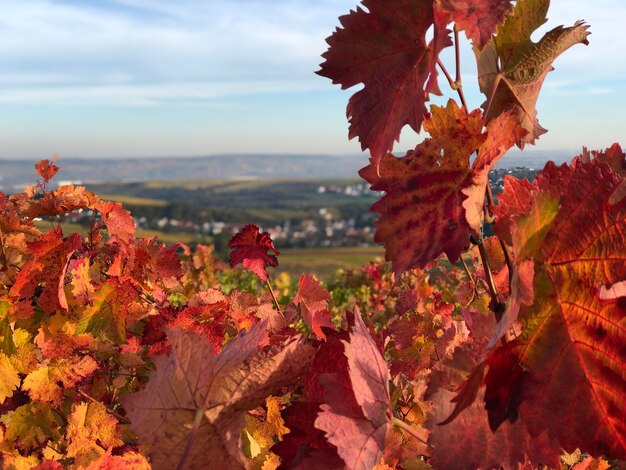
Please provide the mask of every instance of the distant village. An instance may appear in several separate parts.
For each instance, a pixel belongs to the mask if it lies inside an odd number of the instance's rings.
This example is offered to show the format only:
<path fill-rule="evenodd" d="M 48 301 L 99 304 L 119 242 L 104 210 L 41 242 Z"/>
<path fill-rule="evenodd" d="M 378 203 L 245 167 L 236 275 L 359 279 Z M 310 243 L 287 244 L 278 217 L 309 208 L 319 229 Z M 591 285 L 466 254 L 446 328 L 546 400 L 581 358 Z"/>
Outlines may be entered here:
<path fill-rule="evenodd" d="M 339 217 L 334 207 L 320 207 L 309 217 L 298 220 L 285 220 L 272 224 L 259 224 L 262 230 L 267 232 L 278 245 L 285 248 L 291 247 L 298 248 L 364 246 L 370 246 L 374 244 L 375 221 L 378 215 L 368 210 L 352 217 Z M 141 213 L 141 207 L 133 207 L 132 211 L 138 229 L 155 231 L 172 234 L 194 234 L 199 242 L 215 244 L 218 251 L 226 252 L 228 240 L 241 228 L 242 224 L 226 220 L 186 220 L 156 215 L 146 216 Z M 373 201 L 381 197 L 384 193 L 371 191 L 368 185 L 364 183 L 318 185 L 316 190 L 318 194 L 335 194 L 355 199 L 363 198 Z M 506 168 L 490 171 L 489 180 L 496 195 L 503 190 L 505 175 L 514 175 L 519 178 L 527 177 L 532 179 L 537 172 L 530 168 L 520 167 Z M 63 221 L 89 226 L 97 215 L 87 210 L 74 213 L 66 217 Z"/>

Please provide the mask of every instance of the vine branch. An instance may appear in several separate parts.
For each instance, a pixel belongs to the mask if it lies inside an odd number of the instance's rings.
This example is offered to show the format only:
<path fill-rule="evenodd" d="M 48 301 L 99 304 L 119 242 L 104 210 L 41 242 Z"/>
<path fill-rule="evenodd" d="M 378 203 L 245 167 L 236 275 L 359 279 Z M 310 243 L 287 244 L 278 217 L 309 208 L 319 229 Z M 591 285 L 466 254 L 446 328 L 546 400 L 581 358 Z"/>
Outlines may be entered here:
<path fill-rule="evenodd" d="M 402 420 L 396 417 L 393 417 L 392 422 L 393 425 L 403 430 L 409 434 L 414 437 L 422 443 L 428 445 L 427 441 L 424 437 L 420 435 L 414 427 L 408 424 Z"/>
<path fill-rule="evenodd" d="M 455 56 L 455 61 L 456 69 L 455 74 L 456 76 L 454 80 L 451 75 L 441 60 L 437 58 L 437 64 L 448 82 L 451 89 L 457 92 L 463 108 L 467 111 L 468 109 L 462 86 L 460 66 L 460 58 L 459 37 L 458 30 L 455 25 L 454 30 Z"/>
<path fill-rule="evenodd" d="M 275 306 L 279 313 L 282 315 L 283 313 L 276 296 L 270 281 L 269 276 L 268 279 L 265 281 L 272 298 Z"/>

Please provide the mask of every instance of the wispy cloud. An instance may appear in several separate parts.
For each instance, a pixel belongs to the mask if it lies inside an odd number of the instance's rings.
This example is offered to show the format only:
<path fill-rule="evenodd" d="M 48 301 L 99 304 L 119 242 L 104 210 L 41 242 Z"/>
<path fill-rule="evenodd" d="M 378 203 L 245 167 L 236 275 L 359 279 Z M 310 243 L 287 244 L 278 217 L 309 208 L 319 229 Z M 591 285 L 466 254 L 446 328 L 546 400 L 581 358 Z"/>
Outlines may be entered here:
<path fill-rule="evenodd" d="M 80 96 L 88 97 L 93 86 L 97 94 L 112 98 L 117 92 L 120 103 L 131 97 L 130 103 L 157 100 L 171 93 L 196 97 L 212 98 L 226 95 L 272 92 L 288 83 L 287 89 L 307 90 L 323 81 L 312 75 L 325 48 L 324 38 L 331 30 L 337 14 L 351 3 L 335 1 L 245 1 L 173 2 L 123 0 L 112 2 L 58 2 L 38 0 L 29 2 L 3 1 L 3 14 L 0 20 L 0 79 L 0 86 L 17 89 L 3 94 L 2 101 L 56 100 L 64 94 L 75 100 Z M 191 83 L 177 91 L 162 91 Z M 137 91 L 136 99 L 132 99 L 132 89 Z M 65 90 L 54 90 L 62 84 Z"/>

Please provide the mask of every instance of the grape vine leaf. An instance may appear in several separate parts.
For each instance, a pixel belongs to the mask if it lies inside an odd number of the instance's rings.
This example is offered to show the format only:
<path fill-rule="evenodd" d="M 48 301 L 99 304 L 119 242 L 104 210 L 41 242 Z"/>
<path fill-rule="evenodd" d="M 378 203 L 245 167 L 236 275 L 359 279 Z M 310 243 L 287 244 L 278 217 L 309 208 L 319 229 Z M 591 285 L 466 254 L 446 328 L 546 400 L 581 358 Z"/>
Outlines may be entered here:
<path fill-rule="evenodd" d="M 123 445 L 122 434 L 116 418 L 112 416 L 101 402 L 94 401 L 89 403 L 75 403 L 69 416 L 66 434 L 66 438 L 69 442 L 67 449 L 66 456 L 72 458 L 77 465 L 86 465 L 104 455 L 107 450 Z"/>
<path fill-rule="evenodd" d="M 435 22 L 445 27 L 448 23 L 453 22 L 459 30 L 464 31 L 466 35 L 478 49 L 482 49 L 487 43 L 496 31 L 497 26 L 503 22 L 506 15 L 510 13 L 513 7 L 510 0 L 435 0 Z"/>
<path fill-rule="evenodd" d="M 508 113 L 504 113 L 489 125 L 486 132 L 482 131 L 483 124 L 480 111 L 466 112 L 451 99 L 445 107 L 431 106 L 432 116 L 423 126 L 432 136 L 418 145 L 415 150 L 400 158 L 387 153 L 378 167 L 372 163 L 359 171 L 360 176 L 370 183 L 372 190 L 383 191 L 387 193 L 370 208 L 382 215 L 376 223 L 375 241 L 385 244 L 385 258 L 391 261 L 394 272 L 398 273 L 417 267 L 422 267 L 444 252 L 453 263 L 469 244 L 470 233 L 477 233 L 482 222 L 479 213 L 482 209 L 488 172 L 499 159 L 523 132 Z M 477 150 L 479 155 L 470 167 L 470 155 Z"/>
<path fill-rule="evenodd" d="M 344 353 L 347 359 L 348 374 L 328 374 L 319 378 L 325 390 L 325 403 L 321 405 L 321 411 L 315 421 L 315 427 L 324 431 L 328 442 L 337 447 L 337 452 L 349 469 L 366 469 L 373 468 L 383 455 L 386 438 L 391 424 L 390 394 L 388 384 L 390 377 L 387 365 L 361 317 L 357 307 L 354 313 L 354 325 L 349 337 L 349 341 L 344 341 Z"/>
<path fill-rule="evenodd" d="M 133 244 L 136 228 L 134 220 L 129 211 L 123 209 L 121 203 L 113 202 L 98 202 L 93 207 L 100 212 L 102 219 L 106 226 L 110 237 L 126 245 Z"/>
<path fill-rule="evenodd" d="M 106 339 L 116 344 L 123 344 L 126 340 L 126 320 L 130 307 L 137 297 L 137 290 L 131 281 L 127 280 L 121 281 L 117 278 L 112 278 L 101 285 L 92 298 L 92 304 L 84 311 L 77 324 L 74 333 L 77 335 L 89 333 L 95 338 Z"/>
<path fill-rule="evenodd" d="M 441 94 L 438 88 L 436 66 L 438 54 L 445 47 L 451 44 L 447 31 L 436 28 L 434 40 L 427 44 L 426 33 L 434 24 L 433 0 L 363 0 L 361 7 L 339 18 L 343 28 L 339 28 L 326 40 L 330 47 L 323 55 L 324 61 L 318 74 L 327 78 L 346 89 L 361 83 L 365 86 L 350 98 L 347 113 L 350 123 L 349 138 L 358 136 L 363 150 L 369 149 L 375 166 L 379 163 L 386 153 L 392 150 L 394 141 L 398 139 L 402 128 L 408 124 L 418 133 L 426 112 L 425 104 L 430 93 Z"/>
<path fill-rule="evenodd" d="M 41 365 L 25 377 L 21 388 L 27 392 L 33 401 L 49 402 L 56 406 L 60 405 L 63 398 L 63 390 L 70 389 L 86 377 L 90 376 L 98 367 L 97 362 L 89 356 L 82 356 L 55 360 L 49 363 Z"/>
<path fill-rule="evenodd" d="M 502 468 L 506 470 L 518 469 L 520 463 L 529 462 L 554 465 L 558 469 L 558 454 L 555 459 L 551 457 L 550 444 L 545 435 L 531 438 L 520 419 L 514 423 L 505 422 L 494 434 L 490 428 L 481 400 L 485 389 L 481 389 L 478 395 L 479 401 L 475 402 L 451 423 L 444 425 L 436 424 L 452 412 L 451 400 L 454 393 L 443 388 L 429 398 L 435 403 L 432 416 L 426 425 L 431 431 L 429 442 L 433 448 L 430 455 L 433 468 L 439 469 L 460 470 L 471 468 Z"/>
<path fill-rule="evenodd" d="M 257 226 L 251 224 L 246 226 L 230 240 L 228 245 L 231 250 L 230 255 L 230 265 L 233 267 L 242 262 L 244 268 L 250 270 L 255 274 L 263 281 L 267 281 L 269 278 L 266 268 L 278 266 L 278 260 L 275 255 L 280 255 L 274 246 L 269 234 L 265 232 L 261 233 Z M 267 254 L 270 249 L 274 254 Z"/>
<path fill-rule="evenodd" d="M 588 26 L 579 21 L 572 27 L 559 26 L 548 32 L 535 44 L 531 39 L 532 33 L 547 21 L 546 16 L 550 0 L 518 0 L 512 13 L 497 30 L 497 34 L 483 49 L 475 48 L 480 88 L 488 99 L 483 106 L 485 110 L 485 117 L 488 123 L 503 112 L 513 110 L 523 128 L 528 131 L 527 135 L 517 142 L 521 149 L 527 143 L 534 143 L 539 136 L 547 131 L 538 124 L 535 106 L 543 83 L 547 74 L 553 69 L 552 64 L 557 57 L 574 45 L 580 43 L 587 45 Z"/>
<path fill-rule="evenodd" d="M 12 363 L 7 355 L 0 352 L 0 404 L 2 404 L 5 400 L 13 395 L 14 391 L 20 384 L 20 378 L 18 374 L 18 371 Z"/>
<path fill-rule="evenodd" d="M 583 147 L 583 154 L 579 156 L 585 162 L 590 161 L 592 158 L 603 162 L 609 165 L 615 172 L 623 177 L 622 183 L 617 187 L 609 199 L 609 203 L 614 204 L 626 197 L 626 155 L 618 143 L 614 143 L 612 146 L 603 151 L 593 151 L 589 152 L 587 148 Z"/>
<path fill-rule="evenodd" d="M 42 353 L 45 358 L 64 358 L 73 353 L 76 349 L 85 347 L 94 341 L 94 337 L 90 334 L 76 334 L 76 324 L 67 317 L 59 313 L 56 313 L 40 326 L 38 333 L 35 337 L 35 343 Z"/>
<path fill-rule="evenodd" d="M 321 327 L 329 327 L 332 325 L 329 313 L 326 308 L 330 299 L 330 294 L 313 275 L 302 274 L 299 283 L 298 290 L 292 301 L 300 307 L 303 318 L 306 323 L 316 335 L 318 339 L 327 339 Z"/>
<path fill-rule="evenodd" d="M 56 175 L 60 168 L 55 164 L 56 158 L 54 158 L 51 160 L 46 159 L 38 162 L 35 166 L 36 171 L 39 176 L 43 179 L 45 185 Z"/>
<path fill-rule="evenodd" d="M 315 350 L 296 337 L 267 351 L 260 351 L 257 346 L 264 338 L 267 321 L 260 321 L 246 334 L 241 333 L 216 356 L 213 352 L 213 346 L 204 338 L 192 332 L 174 328 L 168 330 L 172 352 L 170 357 L 154 357 L 156 371 L 143 391 L 122 398 L 122 403 L 132 423 L 131 427 L 138 434 L 140 444 L 146 446 L 154 468 L 174 468 L 178 465 L 186 465 L 190 468 L 204 468 L 209 464 L 221 468 L 244 468 L 246 464 L 240 448 L 240 438 L 247 411 L 262 404 L 266 397 L 290 381 L 296 380 L 312 359 Z"/>
<path fill-rule="evenodd" d="M 4 443 L 10 443 L 16 448 L 25 451 L 32 451 L 49 440 L 55 440 L 59 438 L 61 425 L 60 418 L 55 414 L 51 405 L 47 403 L 31 402 L 19 407 L 12 413 L 3 415 L 0 419 L 5 428 Z"/>
<path fill-rule="evenodd" d="M 40 283 L 46 283 L 38 298 L 39 304 L 46 313 L 51 314 L 58 310 L 68 310 L 68 304 L 64 289 L 64 280 L 69 260 L 73 253 L 81 247 L 82 243 L 80 235 L 75 233 L 64 240 L 61 227 L 47 232 L 40 239 L 28 243 L 29 250 L 34 257 L 24 265 L 10 291 L 12 295 L 25 298 L 32 297 Z"/>
<path fill-rule="evenodd" d="M 593 455 L 609 455 L 621 458 L 626 457 L 626 373 L 626 313 L 624 297 L 601 298 L 601 286 L 608 288 L 626 280 L 626 198 L 611 204 L 611 195 L 623 183 L 624 177 L 614 172 L 610 166 L 599 159 L 585 162 L 577 157 L 571 164 L 558 167 L 550 162 L 531 184 L 510 180 L 504 193 L 520 191 L 526 201 L 528 192 L 535 202 L 518 208 L 521 213 L 510 215 L 513 247 L 519 263 L 525 258 L 534 263 L 534 302 L 529 306 L 522 301 L 517 313 L 508 311 L 501 321 L 510 324 L 517 319 L 523 324 L 522 334 L 516 339 L 518 362 L 527 370 L 532 371 L 532 396 L 523 400 L 517 409 L 533 435 L 546 429 L 553 441 L 566 450 L 578 448 Z M 535 216 L 553 199 L 558 200 L 558 212 L 540 219 Z M 514 198 L 516 194 L 504 194 L 506 200 Z M 581 413 L 580 403 L 585 403 L 585 411 Z"/>

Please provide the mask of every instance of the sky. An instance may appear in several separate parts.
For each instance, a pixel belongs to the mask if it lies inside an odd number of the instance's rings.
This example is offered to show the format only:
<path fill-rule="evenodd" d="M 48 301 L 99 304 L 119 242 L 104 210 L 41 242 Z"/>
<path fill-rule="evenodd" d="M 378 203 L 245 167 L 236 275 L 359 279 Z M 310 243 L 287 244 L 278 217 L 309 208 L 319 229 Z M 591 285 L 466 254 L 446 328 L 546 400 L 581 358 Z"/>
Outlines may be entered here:
<path fill-rule="evenodd" d="M 354 0 L 0 0 L 0 158 L 40 159 L 56 153 L 63 157 L 185 156 L 224 153 L 257 153 L 358 154 L 361 147 L 356 140 L 348 141 L 345 107 L 354 90 L 342 91 L 326 79 L 315 75 L 327 47 L 325 40 L 339 23 L 337 18 L 358 4 Z M 539 99 L 538 120 L 550 132 L 539 139 L 536 150 L 579 150 L 583 145 L 601 149 L 626 138 L 626 37 L 623 33 L 626 3 L 622 0 L 553 0 L 544 32 L 559 24 L 571 25 L 578 19 L 585 19 L 591 26 L 590 46 L 576 45 L 554 63 L 556 70 L 549 74 Z M 475 66 L 468 43 L 463 44 L 462 70 L 464 85 L 470 107 L 479 107 L 483 100 L 477 91 Z M 420 140 L 407 126 L 394 150 L 403 152 Z M 443 59 L 452 68 L 450 52 Z"/>

